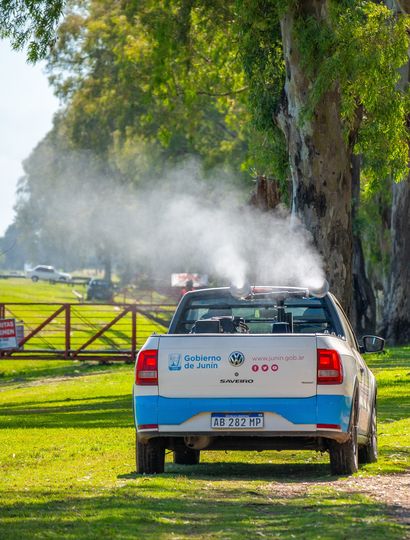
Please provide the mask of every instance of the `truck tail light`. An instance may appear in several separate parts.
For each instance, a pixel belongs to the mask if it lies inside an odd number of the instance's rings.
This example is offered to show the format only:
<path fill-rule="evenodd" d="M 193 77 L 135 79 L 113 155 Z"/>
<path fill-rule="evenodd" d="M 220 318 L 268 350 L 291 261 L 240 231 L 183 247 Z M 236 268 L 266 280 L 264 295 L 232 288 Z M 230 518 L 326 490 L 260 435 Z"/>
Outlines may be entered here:
<path fill-rule="evenodd" d="M 336 350 L 324 349 L 318 349 L 317 354 L 317 384 L 339 384 L 343 382 L 343 369 L 341 359 L 339 354 Z"/>
<path fill-rule="evenodd" d="M 158 424 L 139 424 L 137 427 L 138 430 L 158 430 Z"/>
<path fill-rule="evenodd" d="M 158 350 L 143 350 L 139 352 L 137 359 L 135 377 L 135 381 L 137 385 L 158 385 Z"/>
<path fill-rule="evenodd" d="M 317 428 L 320 429 L 336 429 L 340 430 L 341 428 L 340 424 L 317 424 Z"/>

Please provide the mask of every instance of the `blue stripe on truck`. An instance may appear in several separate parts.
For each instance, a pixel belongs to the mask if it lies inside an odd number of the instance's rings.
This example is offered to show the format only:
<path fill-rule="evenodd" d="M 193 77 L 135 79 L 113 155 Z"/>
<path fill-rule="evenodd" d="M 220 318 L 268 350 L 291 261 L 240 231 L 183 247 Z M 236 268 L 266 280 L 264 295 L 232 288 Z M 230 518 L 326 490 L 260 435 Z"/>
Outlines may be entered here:
<path fill-rule="evenodd" d="M 339 424 L 343 431 L 347 431 L 348 427 L 351 407 L 351 398 L 343 395 L 319 395 L 305 398 L 174 398 L 168 398 L 160 396 L 135 396 L 135 404 L 136 424 L 178 425 L 203 412 L 272 412 L 280 415 L 289 421 L 296 424 Z"/>

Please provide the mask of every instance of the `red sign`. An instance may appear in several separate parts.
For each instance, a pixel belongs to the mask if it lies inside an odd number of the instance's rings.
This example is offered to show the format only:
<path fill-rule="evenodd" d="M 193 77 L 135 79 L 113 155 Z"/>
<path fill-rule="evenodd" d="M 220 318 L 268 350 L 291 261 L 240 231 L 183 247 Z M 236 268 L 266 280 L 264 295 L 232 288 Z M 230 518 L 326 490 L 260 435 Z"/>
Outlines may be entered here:
<path fill-rule="evenodd" d="M 12 349 L 17 347 L 17 343 L 16 328 L 15 319 L 0 319 L 0 350 Z"/>

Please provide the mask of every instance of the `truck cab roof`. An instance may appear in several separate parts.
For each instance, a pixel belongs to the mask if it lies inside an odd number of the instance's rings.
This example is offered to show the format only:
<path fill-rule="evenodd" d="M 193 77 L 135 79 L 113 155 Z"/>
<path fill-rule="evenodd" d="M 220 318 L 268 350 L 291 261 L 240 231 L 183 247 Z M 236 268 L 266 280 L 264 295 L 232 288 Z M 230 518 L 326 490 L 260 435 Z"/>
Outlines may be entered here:
<path fill-rule="evenodd" d="M 192 332 L 196 322 L 200 320 L 225 317 L 241 318 L 248 327 L 251 334 L 272 333 L 279 328 L 278 323 L 289 323 L 289 330 L 293 333 L 322 333 L 343 335 L 331 297 L 329 293 L 322 298 L 313 297 L 306 288 L 283 286 L 251 286 L 252 294 L 245 298 L 237 298 L 231 294 L 231 288 L 225 287 L 199 290 L 188 292 L 182 299 L 170 324 L 169 333 L 182 334 Z"/>

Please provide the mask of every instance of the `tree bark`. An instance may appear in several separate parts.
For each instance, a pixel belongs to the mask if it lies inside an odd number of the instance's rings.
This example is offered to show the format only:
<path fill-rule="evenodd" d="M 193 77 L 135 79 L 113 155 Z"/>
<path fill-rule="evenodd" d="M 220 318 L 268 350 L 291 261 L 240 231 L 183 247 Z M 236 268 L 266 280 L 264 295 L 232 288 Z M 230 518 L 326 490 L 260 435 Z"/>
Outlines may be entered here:
<path fill-rule="evenodd" d="M 389 288 L 385 306 L 385 315 L 382 327 L 389 343 L 393 345 L 405 344 L 410 342 L 410 175 L 406 180 L 393 185 L 393 196 L 391 220 L 391 237 L 392 241 L 391 258 L 391 266 Z M 410 0 L 403 0 L 399 3 L 388 0 L 385 4 L 399 14 L 410 14 Z M 404 92 L 409 85 L 410 73 L 410 59 L 401 71 L 400 87 Z M 410 117 L 407 122 L 410 126 Z M 410 49 L 408 53 L 410 58 Z"/>
<path fill-rule="evenodd" d="M 357 335 L 361 336 L 374 333 L 376 324 L 376 301 L 373 289 L 367 275 L 360 231 L 354 228 L 353 235 L 353 303 L 351 321 Z M 352 155 L 352 193 L 353 197 L 352 214 L 353 223 L 357 217 L 360 205 L 360 156 Z"/>
<path fill-rule="evenodd" d="M 386 305 L 384 329 L 385 335 L 390 344 L 400 345 L 410 342 L 410 178 L 393 186 L 392 220 L 391 222 L 392 240 L 390 284 Z"/>
<path fill-rule="evenodd" d="M 106 281 L 111 282 L 112 276 L 112 263 L 111 256 L 108 252 L 104 257 L 103 261 L 104 273 L 103 279 Z"/>
<path fill-rule="evenodd" d="M 252 195 L 249 204 L 263 211 L 273 210 L 281 203 L 281 196 L 278 182 L 259 174 L 256 180 L 255 190 Z"/>
<path fill-rule="evenodd" d="M 295 8 L 290 8 L 281 19 L 281 27 L 284 57 L 286 68 L 286 79 L 282 106 L 275 119 L 283 131 L 287 141 L 293 187 L 292 211 L 299 216 L 312 235 L 315 243 L 324 260 L 327 277 L 332 290 L 341 301 L 346 311 L 350 314 L 352 303 L 352 249 L 351 174 L 350 167 L 351 149 L 343 136 L 340 112 L 340 93 L 337 85 L 324 94 L 311 119 L 305 120 L 301 117 L 307 105 L 311 83 L 302 64 L 295 32 Z M 306 0 L 299 5 L 297 16 L 314 17 L 323 24 L 328 24 L 328 2 L 324 0 Z"/>

